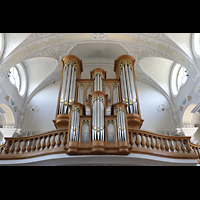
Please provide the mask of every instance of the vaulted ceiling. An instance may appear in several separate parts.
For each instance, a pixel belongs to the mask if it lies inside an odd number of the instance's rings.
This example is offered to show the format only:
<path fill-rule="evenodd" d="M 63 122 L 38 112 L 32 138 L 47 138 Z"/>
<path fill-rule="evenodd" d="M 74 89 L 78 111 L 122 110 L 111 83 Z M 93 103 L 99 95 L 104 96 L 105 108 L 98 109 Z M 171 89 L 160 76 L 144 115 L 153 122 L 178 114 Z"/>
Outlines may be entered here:
<path fill-rule="evenodd" d="M 10 67 L 20 62 L 23 63 L 27 72 L 28 80 L 28 87 L 27 98 L 41 87 L 50 82 L 60 78 L 62 69 L 60 60 L 66 55 L 71 54 L 78 56 L 83 61 L 83 69 L 82 78 L 89 78 L 89 73 L 93 68 L 100 67 L 106 69 L 108 78 L 115 78 L 115 75 L 113 71 L 114 61 L 116 59 L 123 54 L 128 54 L 136 58 L 136 75 L 138 79 L 145 81 L 155 86 L 168 95 L 170 95 L 169 88 L 169 78 L 171 68 L 174 62 L 177 62 L 184 66 L 189 70 L 192 77 L 194 80 L 199 74 L 199 69 L 197 65 L 197 61 L 192 52 L 192 33 L 4 33 L 2 34 L 4 41 L 0 44 L 3 48 L 0 63 L 0 82 L 2 82 Z"/>

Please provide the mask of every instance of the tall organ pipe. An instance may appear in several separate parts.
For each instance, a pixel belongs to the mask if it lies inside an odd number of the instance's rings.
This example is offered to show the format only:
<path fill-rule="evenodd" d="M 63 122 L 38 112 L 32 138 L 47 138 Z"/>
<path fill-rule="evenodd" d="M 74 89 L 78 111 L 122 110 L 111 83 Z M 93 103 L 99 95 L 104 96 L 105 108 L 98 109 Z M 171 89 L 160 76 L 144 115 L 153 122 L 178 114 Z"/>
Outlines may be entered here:
<path fill-rule="evenodd" d="M 128 70 L 129 66 L 128 67 L 126 63 L 125 68 L 126 78 L 128 95 L 128 106 L 130 110 L 130 113 L 133 113 L 132 99 L 132 95 L 130 83 L 129 72 Z"/>
<path fill-rule="evenodd" d="M 129 73 L 131 85 L 132 90 L 133 94 L 132 92 L 133 101 L 134 113 L 140 114 L 138 112 L 137 104 L 137 101 L 135 87 L 133 75 L 133 72 L 129 66 Z"/>
<path fill-rule="evenodd" d="M 68 98 L 69 100 L 68 96 L 69 98 L 69 90 L 71 78 L 71 68 L 72 68 L 71 64 L 67 67 L 69 67 L 67 79 L 66 90 L 64 100 L 64 111 L 63 109 L 62 113 L 67 113 L 66 110 L 67 112 L 67 108 L 69 103 Z"/>
<path fill-rule="evenodd" d="M 64 70 L 63 75 L 62 88 L 61 86 L 62 90 L 61 88 L 60 103 L 59 110 L 58 114 L 61 114 L 63 109 L 64 103 L 64 98 L 66 90 L 66 83 L 68 71 L 68 67 L 65 67 Z"/>

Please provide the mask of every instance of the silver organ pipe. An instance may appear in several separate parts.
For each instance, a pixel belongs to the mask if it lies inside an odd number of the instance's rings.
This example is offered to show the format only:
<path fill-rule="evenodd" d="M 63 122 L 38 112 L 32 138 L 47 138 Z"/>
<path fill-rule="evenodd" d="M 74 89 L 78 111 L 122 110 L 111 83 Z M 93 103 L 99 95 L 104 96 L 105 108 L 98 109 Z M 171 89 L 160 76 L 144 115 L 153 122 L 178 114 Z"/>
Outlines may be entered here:
<path fill-rule="evenodd" d="M 97 72 L 96 74 L 95 72 L 94 81 L 94 91 L 103 91 L 103 82 L 102 75 L 101 74 Z"/>
<path fill-rule="evenodd" d="M 137 106 L 137 100 L 136 96 L 135 87 L 133 75 L 133 72 L 131 68 L 130 67 L 128 68 L 129 72 L 129 78 L 131 83 L 130 86 L 131 84 L 132 98 L 132 102 L 134 111 L 132 112 L 139 114 Z"/>
<path fill-rule="evenodd" d="M 128 154 L 129 142 L 129 130 L 137 129 L 141 127 L 143 121 L 140 116 L 139 99 L 137 99 L 137 90 L 136 86 L 134 68 L 135 59 L 128 55 L 120 56 L 115 62 L 114 70 L 116 73 L 116 79 L 110 79 L 106 80 L 106 71 L 100 68 L 97 68 L 90 72 L 91 78 L 90 80 L 85 79 L 81 81 L 82 61 L 75 56 L 69 55 L 62 58 L 63 69 L 62 80 L 59 93 L 56 116 L 54 123 L 57 129 L 66 129 L 67 135 L 67 151 L 72 154 L 76 154 L 82 151 L 89 152 L 108 153 L 111 149 L 117 153 Z M 88 121 L 87 124 L 83 128 L 83 121 Z M 83 137 L 88 139 L 83 141 L 78 139 Z M 80 142 L 85 142 L 85 145 L 80 145 Z M 86 135 L 79 135 L 79 131 L 80 133 Z M 111 140 L 110 138 L 115 138 Z M 111 148 L 106 148 L 110 146 Z"/>
<path fill-rule="evenodd" d="M 101 96 L 97 96 L 99 95 L 92 97 L 92 141 L 97 140 L 103 140 L 104 142 L 104 106 L 103 101 L 104 103 L 104 98 Z M 98 72 L 95 72 L 94 75 L 94 91 L 103 91 L 103 77 L 102 73 Z"/>
<path fill-rule="evenodd" d="M 63 77 L 61 92 L 60 99 L 60 103 L 59 107 L 58 114 L 69 114 L 70 111 L 69 106 L 70 104 L 74 102 L 75 98 L 76 82 L 76 72 L 75 67 L 71 64 L 67 65 L 66 65 L 64 70 Z"/>
<path fill-rule="evenodd" d="M 126 126 L 125 119 L 124 108 L 122 107 L 118 107 L 116 111 L 117 111 L 117 129 L 118 137 L 118 141 L 125 141 L 127 140 L 126 131 Z"/>
<path fill-rule="evenodd" d="M 104 98 L 100 96 L 95 96 L 93 97 L 92 112 L 92 140 L 103 140 L 103 142 L 105 137 L 104 134 L 104 103 L 103 105 Z"/>
<path fill-rule="evenodd" d="M 77 102 L 82 103 L 80 104 L 84 104 L 84 83 L 79 83 L 78 86 L 78 95 Z M 75 94 L 74 95 L 75 97 Z"/>
<path fill-rule="evenodd" d="M 137 101 L 135 89 L 133 74 L 133 72 L 131 68 L 128 64 L 123 64 L 125 65 L 121 67 L 120 76 L 121 89 L 122 101 L 123 102 L 127 104 L 127 113 L 137 113 L 138 115 Z"/>
<path fill-rule="evenodd" d="M 69 91 L 71 76 L 71 68 L 72 68 L 71 64 L 67 67 L 69 67 L 67 80 L 66 91 L 64 101 L 65 102 L 64 105 L 64 111 L 63 109 L 62 113 L 67 113 L 68 115 L 67 111 L 67 108 L 69 104 L 69 100 L 68 102 L 69 96 Z"/>
<path fill-rule="evenodd" d="M 114 104 L 118 102 L 119 102 L 119 90 L 118 83 L 114 83 L 112 84 L 113 92 L 113 104 Z"/>
<path fill-rule="evenodd" d="M 104 98 L 101 96 L 94 96 L 92 102 L 92 141 L 97 140 L 102 140 L 104 141 L 104 109 Z"/>
<path fill-rule="evenodd" d="M 101 103 L 102 107 L 101 105 L 101 111 L 102 115 L 101 118 L 102 116 L 101 120 L 102 126 L 101 127 L 102 139 L 104 142 L 104 104 L 102 100 Z"/>
<path fill-rule="evenodd" d="M 71 120 L 70 133 L 70 141 L 79 141 L 79 133 L 80 117 L 80 108 L 78 107 L 73 107 L 72 110 Z"/>
<path fill-rule="evenodd" d="M 66 88 L 68 80 L 68 74 L 69 68 L 67 67 L 66 66 L 64 71 L 63 78 L 61 93 L 60 100 L 59 114 L 62 114 L 64 109 L 65 100 Z"/>
<path fill-rule="evenodd" d="M 132 113 L 133 113 L 132 98 L 131 86 L 130 86 L 129 71 L 128 72 L 129 65 L 128 68 L 126 63 L 125 67 L 126 81 L 127 85 L 127 89 L 128 95 L 127 94 L 128 98 L 128 102 L 129 112 Z"/>

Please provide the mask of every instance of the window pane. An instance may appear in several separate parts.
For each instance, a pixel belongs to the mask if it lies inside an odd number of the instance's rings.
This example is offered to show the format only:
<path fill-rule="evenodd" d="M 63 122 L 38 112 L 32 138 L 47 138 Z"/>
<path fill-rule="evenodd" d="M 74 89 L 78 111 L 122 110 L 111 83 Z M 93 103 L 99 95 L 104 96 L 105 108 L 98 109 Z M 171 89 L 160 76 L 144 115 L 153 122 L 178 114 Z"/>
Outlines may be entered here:
<path fill-rule="evenodd" d="M 16 67 L 11 67 L 10 70 L 9 76 L 10 82 L 16 86 L 19 92 L 20 87 L 20 83 L 21 85 L 20 80 L 20 79 L 18 71 Z"/>

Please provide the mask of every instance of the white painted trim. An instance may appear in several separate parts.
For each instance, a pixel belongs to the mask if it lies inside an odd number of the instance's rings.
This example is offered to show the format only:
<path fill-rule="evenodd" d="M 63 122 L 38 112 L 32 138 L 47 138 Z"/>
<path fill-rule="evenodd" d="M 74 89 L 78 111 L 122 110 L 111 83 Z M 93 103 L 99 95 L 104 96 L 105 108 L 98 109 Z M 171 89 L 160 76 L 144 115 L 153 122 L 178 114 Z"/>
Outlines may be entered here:
<path fill-rule="evenodd" d="M 127 156 L 119 155 L 90 155 L 74 156 L 70 156 L 66 154 L 62 153 L 63 154 L 58 154 L 43 156 L 32 158 L 25 159 L 9 160 L 0 160 L 0 166 L 5 165 L 28 165 L 37 166 L 41 165 L 46 166 L 59 166 L 63 165 L 68 166 L 75 166 L 73 165 L 80 166 L 92 165 L 97 166 L 108 166 L 106 165 L 115 166 L 129 166 L 140 165 L 153 166 L 151 165 L 158 166 L 158 165 L 165 166 L 171 165 L 186 166 L 197 166 L 198 163 L 196 159 L 177 159 L 161 157 L 142 154 L 138 154 L 132 153 L 131 154 Z"/>

